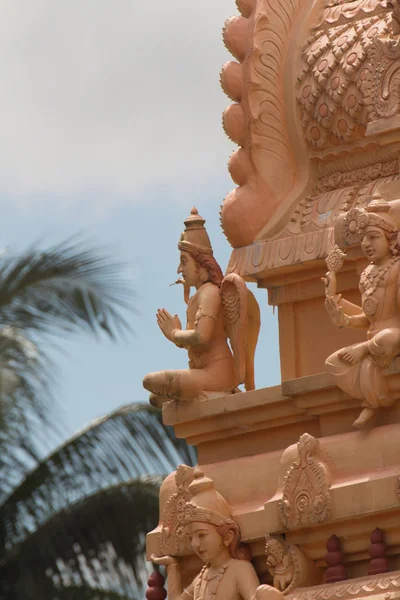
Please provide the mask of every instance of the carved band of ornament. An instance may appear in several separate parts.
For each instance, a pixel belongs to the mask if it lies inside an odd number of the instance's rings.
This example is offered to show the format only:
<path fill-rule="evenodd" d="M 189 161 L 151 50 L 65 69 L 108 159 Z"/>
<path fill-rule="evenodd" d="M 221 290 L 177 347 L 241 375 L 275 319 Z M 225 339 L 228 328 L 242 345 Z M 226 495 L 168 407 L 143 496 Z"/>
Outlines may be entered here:
<path fill-rule="evenodd" d="M 227 271 L 229 273 L 236 273 L 244 277 L 251 277 L 268 270 L 269 271 L 284 266 L 291 265 L 310 260 L 325 259 L 327 255 L 331 250 L 334 244 L 333 227 L 316 231 L 300 234 L 293 236 L 272 241 L 259 242 L 245 247 L 234 249 L 231 256 Z"/>
<path fill-rule="evenodd" d="M 298 457 L 289 469 L 285 477 L 282 497 L 278 504 L 278 513 L 281 523 L 285 528 L 290 529 L 324 523 L 330 518 L 331 514 L 332 501 L 330 489 L 331 481 L 330 471 L 320 456 L 320 442 L 309 434 L 305 433 L 300 437 L 297 447 Z"/>
<path fill-rule="evenodd" d="M 282 189 L 284 194 L 291 188 L 293 181 L 287 176 L 293 169 L 293 158 L 286 123 L 283 98 L 284 94 L 283 86 L 284 63 L 290 34 L 298 12 L 307 0 L 265 0 L 257 6 L 253 32 L 253 47 L 249 62 L 249 88 L 248 99 L 250 115 L 249 127 L 251 142 L 251 157 L 256 169 L 272 187 Z"/>
<path fill-rule="evenodd" d="M 325 8 L 322 13 L 321 18 L 317 26 L 320 27 L 328 26 L 333 24 L 338 25 L 351 21 L 355 21 L 366 17 L 370 17 L 383 12 L 387 12 L 386 2 L 381 0 L 327 0 L 325 4 Z"/>
<path fill-rule="evenodd" d="M 295 591 L 287 596 L 291 600 L 333 600 L 337 599 L 344 600 L 354 600 L 363 597 L 367 597 L 382 592 L 390 593 L 399 590 L 400 586 L 400 570 L 389 574 L 360 578 L 353 580 L 306 589 Z"/>
<path fill-rule="evenodd" d="M 347 172 L 337 171 L 328 176 L 321 178 L 315 185 L 313 192 L 313 194 L 319 194 L 333 190 L 335 190 L 340 187 L 350 186 L 375 180 L 380 177 L 385 177 L 399 173 L 399 163 L 398 158 L 396 158 L 386 162 L 377 162 L 377 163 Z"/>

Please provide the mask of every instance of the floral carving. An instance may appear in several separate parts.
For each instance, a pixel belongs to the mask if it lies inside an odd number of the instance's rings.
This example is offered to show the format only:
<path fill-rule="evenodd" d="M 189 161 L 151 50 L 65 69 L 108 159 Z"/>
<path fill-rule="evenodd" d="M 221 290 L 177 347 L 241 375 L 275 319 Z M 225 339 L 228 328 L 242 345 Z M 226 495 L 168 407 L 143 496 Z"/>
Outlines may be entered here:
<path fill-rule="evenodd" d="M 346 255 L 339 247 L 340 246 L 336 245 L 334 247 L 327 257 L 325 261 L 329 271 L 335 273 L 339 271 L 343 266 Z"/>
<path fill-rule="evenodd" d="M 331 478 L 329 470 L 319 455 L 319 440 L 306 433 L 301 436 L 297 445 L 298 457 L 288 471 L 284 481 L 282 498 L 279 503 L 278 508 L 279 517 L 284 527 L 289 529 L 326 522 L 331 517 L 331 495 L 330 490 Z"/>
<path fill-rule="evenodd" d="M 387 7 L 392 9 L 392 28 L 393 34 L 397 36 L 398 35 L 400 34 L 400 4 L 399 0 L 389 0 L 387 3 Z"/>
<path fill-rule="evenodd" d="M 333 147 L 354 141 L 363 137 L 368 120 L 371 94 L 366 83 L 370 69 L 370 55 L 376 39 L 387 36 L 390 32 L 390 15 L 385 4 L 377 0 L 358 0 L 360 1 L 327 2 L 321 22 L 309 38 L 303 50 L 304 67 L 299 79 L 297 97 L 301 110 L 301 121 L 307 141 L 316 151 L 321 148 Z"/>
<path fill-rule="evenodd" d="M 365 77 L 362 85 L 362 89 L 366 98 L 366 105 L 368 109 L 368 121 L 374 121 L 383 118 L 389 118 L 399 113 L 400 109 L 400 100 L 399 96 L 400 82 L 400 40 L 387 39 L 376 39 L 369 50 L 368 57 L 368 65 L 365 71 Z"/>
<path fill-rule="evenodd" d="M 177 491 L 166 501 L 161 518 L 162 525 L 160 543 L 160 554 L 170 554 L 174 556 L 178 556 L 191 551 L 191 547 L 188 539 L 186 535 L 185 520 L 185 504 L 191 500 L 191 494 L 189 490 L 189 486 L 194 477 L 194 469 L 186 465 L 180 465 L 177 470 L 175 476 Z"/>
<path fill-rule="evenodd" d="M 386 592 L 386 593 L 399 590 L 400 586 L 400 572 L 396 571 L 388 574 L 361 578 L 329 585 L 317 586 L 310 589 L 306 589 L 290 594 L 290 598 L 297 600 L 348 600 L 360 598 L 360 595 L 365 596 Z"/>

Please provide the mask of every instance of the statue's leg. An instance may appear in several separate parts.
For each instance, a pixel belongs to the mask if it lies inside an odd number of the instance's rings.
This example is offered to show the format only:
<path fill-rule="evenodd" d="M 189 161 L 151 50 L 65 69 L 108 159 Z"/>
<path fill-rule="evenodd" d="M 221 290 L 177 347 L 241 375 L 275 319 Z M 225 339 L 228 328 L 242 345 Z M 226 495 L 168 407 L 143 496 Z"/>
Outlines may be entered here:
<path fill-rule="evenodd" d="M 357 364 L 351 369 L 357 368 L 351 375 L 349 370 L 338 377 L 338 385 L 343 389 L 354 397 L 361 397 L 363 409 L 353 425 L 358 428 L 362 428 L 368 425 L 375 414 L 378 408 L 391 405 L 393 401 L 388 389 L 387 379 L 384 374 L 383 370 L 400 351 L 400 330 L 394 329 L 384 329 L 376 334 L 372 339 L 367 342 L 368 354 Z M 352 386 L 347 385 L 351 378 Z"/>
<path fill-rule="evenodd" d="M 162 404 L 170 399 L 174 399 L 180 397 L 180 384 L 179 371 L 160 371 L 147 374 L 143 380 L 143 387 L 151 393 L 150 399 L 150 403 L 157 408 L 161 408 Z M 159 400 L 156 399 L 158 395 Z"/>
<path fill-rule="evenodd" d="M 364 400 L 363 405 L 374 409 L 384 406 L 390 406 L 394 401 L 389 392 L 387 378 L 384 373 L 384 368 L 388 366 L 393 358 L 400 353 L 400 329 L 388 328 L 377 333 L 368 343 L 368 347 L 370 360 L 364 362 L 361 369 L 360 376 L 360 385 Z"/>
<path fill-rule="evenodd" d="M 199 369 L 191 369 L 189 370 L 173 370 L 161 371 L 147 374 L 143 380 L 143 385 L 153 396 L 150 397 L 150 403 L 154 406 L 161 408 L 162 404 L 166 401 L 174 399 L 182 401 L 189 401 L 198 396 L 204 387 L 207 377 L 203 370 Z"/>
<path fill-rule="evenodd" d="M 328 357 L 325 362 L 325 365 L 328 371 L 335 377 L 337 385 L 344 391 L 353 397 L 361 400 L 363 397 L 360 386 L 359 377 L 360 363 L 359 362 L 352 365 L 347 363 L 342 360 L 341 355 L 344 349 L 340 349 Z"/>

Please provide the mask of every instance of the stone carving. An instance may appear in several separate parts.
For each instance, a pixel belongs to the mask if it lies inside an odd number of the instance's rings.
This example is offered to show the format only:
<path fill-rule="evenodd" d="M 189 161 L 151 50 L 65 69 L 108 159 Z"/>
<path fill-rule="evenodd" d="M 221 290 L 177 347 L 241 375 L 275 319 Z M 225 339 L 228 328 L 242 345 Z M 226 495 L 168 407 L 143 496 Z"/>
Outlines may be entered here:
<path fill-rule="evenodd" d="M 348 170 L 345 168 L 338 170 L 327 176 L 323 177 L 318 181 L 313 190 L 315 194 L 319 194 L 337 189 L 339 187 L 345 187 L 372 181 L 380 177 L 386 177 L 392 175 L 398 174 L 399 170 L 398 159 L 392 157 L 387 160 L 383 160 L 378 162 L 374 162 L 370 165 Z M 354 162 L 352 166 L 354 167 Z"/>
<path fill-rule="evenodd" d="M 368 62 L 362 87 L 366 100 L 365 104 L 368 110 L 368 120 L 373 121 L 394 116 L 400 112 L 400 101 L 399 97 L 400 79 L 400 41 L 391 39 L 381 39 L 377 38 L 371 46 L 368 53 Z"/>
<path fill-rule="evenodd" d="M 250 562 L 251 554 L 248 548 L 240 543 L 240 529 L 232 517 L 226 501 L 214 488 L 212 480 L 206 477 L 200 468 L 196 468 L 194 479 L 188 488 L 193 499 L 184 505 L 184 517 L 192 548 L 205 565 L 187 589 L 183 590 L 179 562 L 171 556 L 151 557 L 154 563 L 167 566 L 168 582 L 168 600 L 201 600 L 206 598 L 212 600 L 273 600 L 283 599 L 283 594 L 272 586 L 260 585 L 256 572 Z"/>
<path fill-rule="evenodd" d="M 285 528 L 290 529 L 326 522 L 331 517 L 331 495 L 330 491 L 331 479 L 330 471 L 320 456 L 319 441 L 306 432 L 301 436 L 297 445 L 298 458 L 289 469 L 284 480 L 282 497 L 278 505 L 279 518 Z"/>
<path fill-rule="evenodd" d="M 266 535 L 266 541 L 265 552 L 267 559 L 267 564 L 269 572 L 273 578 L 273 586 L 282 591 L 285 596 L 298 587 L 303 587 L 315 584 L 317 580 L 315 564 L 307 559 L 302 551 L 294 545 L 287 543 L 282 537 Z"/>
<path fill-rule="evenodd" d="M 307 41 L 303 51 L 303 69 L 299 76 L 297 99 L 301 110 L 301 121 L 307 141 L 316 150 L 315 155 L 319 154 L 318 149 L 336 148 L 364 137 L 370 105 L 375 94 L 370 88 L 367 79 L 371 79 L 375 63 L 371 64 L 370 53 L 377 54 L 373 47 L 376 39 L 387 36 L 390 31 L 390 16 L 385 5 L 378 0 L 355 1 L 334 3 L 327 2 L 321 21 Z"/>
<path fill-rule="evenodd" d="M 180 465 L 177 470 L 175 475 L 175 479 L 177 490 L 167 501 L 163 509 L 161 517 L 162 528 L 161 528 L 160 551 L 163 554 L 168 554 L 176 556 L 190 552 L 191 547 L 188 539 L 186 535 L 184 520 L 184 510 L 186 503 L 190 500 L 191 496 L 189 486 L 193 479 L 194 468 L 184 465 Z"/>
<path fill-rule="evenodd" d="M 209 396 L 216 392 L 228 394 L 240 391 L 237 387 L 244 382 L 246 390 L 254 389 L 254 357 L 260 325 L 260 316 L 258 304 L 241 277 L 233 273 L 225 277 L 214 257 L 209 238 L 202 217 L 198 214 L 197 209 L 193 208 L 191 214 L 185 221 L 185 229 L 178 245 L 181 253 L 178 271 L 183 276 L 175 283 L 182 283 L 184 287 L 184 299 L 188 306 L 187 313 L 187 329 L 183 330 L 178 315 L 172 316 L 164 309 L 158 310 L 157 317 L 158 324 L 165 337 L 179 347 L 187 349 L 189 357 L 189 369 L 162 371 L 146 375 L 143 381 L 144 387 L 151 392 L 150 401 L 152 405 L 161 408 L 164 402 L 172 399 L 188 401 L 200 396 Z M 193 297 L 189 297 L 190 287 L 196 287 L 196 292 Z M 232 348 L 228 346 L 228 337 Z"/>
<path fill-rule="evenodd" d="M 393 404 L 395 398 L 389 391 L 383 370 L 400 351 L 400 321 L 398 303 L 399 277 L 400 262 L 398 240 L 398 227 L 390 215 L 390 206 L 376 193 L 373 201 L 364 209 L 352 209 L 337 221 L 337 233 L 349 246 L 360 242 L 364 253 L 371 262 L 360 276 L 360 289 L 362 300 L 362 308 L 350 303 L 337 294 L 336 276 L 330 270 L 325 277 L 326 308 L 334 324 L 340 327 L 367 329 L 367 341 L 341 349 L 327 358 L 326 367 L 335 377 L 338 386 L 353 397 L 362 400 L 363 411 L 354 423 L 355 427 L 362 428 L 370 422 L 377 409 Z"/>
<path fill-rule="evenodd" d="M 400 4 L 399 0 L 389 0 L 387 3 L 387 7 L 391 9 L 392 9 L 392 29 L 393 33 L 395 36 L 400 35 Z"/>
<path fill-rule="evenodd" d="M 356 21 L 367 17 L 371 17 L 382 12 L 387 6 L 385 0 L 326 0 L 322 18 L 319 25 L 321 26 L 328 25 L 341 25 L 345 24 L 349 21 Z"/>
<path fill-rule="evenodd" d="M 250 244 L 275 212 L 288 193 L 296 184 L 296 166 L 289 134 L 284 101 L 284 78 L 287 50 L 292 32 L 296 27 L 296 18 L 306 4 L 306 0 L 265 0 L 261 2 L 238 3 L 242 16 L 227 20 L 224 30 L 224 40 L 227 48 L 239 62 L 231 62 L 223 67 L 221 77 L 222 88 L 235 103 L 224 110 L 223 121 L 224 129 L 228 136 L 241 146 L 230 158 L 229 170 L 233 180 L 239 186 L 225 197 L 221 212 L 221 223 L 226 236 L 234 248 Z M 237 219 L 244 210 L 249 217 L 238 224 Z"/>
<path fill-rule="evenodd" d="M 400 587 L 400 570 L 386 575 L 359 578 L 326 586 L 317 586 L 313 588 L 297 591 L 288 597 L 298 600 L 349 600 L 371 595 L 398 591 Z"/>

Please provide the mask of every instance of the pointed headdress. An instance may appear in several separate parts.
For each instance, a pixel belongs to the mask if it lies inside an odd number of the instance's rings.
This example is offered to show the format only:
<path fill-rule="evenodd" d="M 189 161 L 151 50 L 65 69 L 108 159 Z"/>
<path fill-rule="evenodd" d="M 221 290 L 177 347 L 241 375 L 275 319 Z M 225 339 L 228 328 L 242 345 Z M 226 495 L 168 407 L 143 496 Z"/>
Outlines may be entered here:
<path fill-rule="evenodd" d="M 335 233 L 336 235 L 341 233 L 347 245 L 352 245 L 357 244 L 364 235 L 367 226 L 374 226 L 382 229 L 389 234 L 394 234 L 398 233 L 398 226 L 390 213 L 391 209 L 390 204 L 382 199 L 379 193 L 375 193 L 370 203 L 363 209 L 354 208 L 349 211 L 337 219 L 335 226 Z"/>
<path fill-rule="evenodd" d="M 184 232 L 182 232 L 180 240 L 178 244 L 178 248 L 183 251 L 195 251 L 207 254 L 213 257 L 213 252 L 208 234 L 204 226 L 205 220 L 199 215 L 196 207 L 193 207 L 189 216 L 184 221 L 185 228 Z"/>
<path fill-rule="evenodd" d="M 197 522 L 208 523 L 219 527 L 225 525 L 231 525 L 236 528 L 237 524 L 232 518 L 228 505 L 224 498 L 215 490 L 213 481 L 204 475 L 203 471 L 198 466 L 194 473 L 194 481 L 188 486 L 192 497 L 191 501 L 186 503 L 184 511 L 186 516 L 184 518 L 186 523 Z"/>

